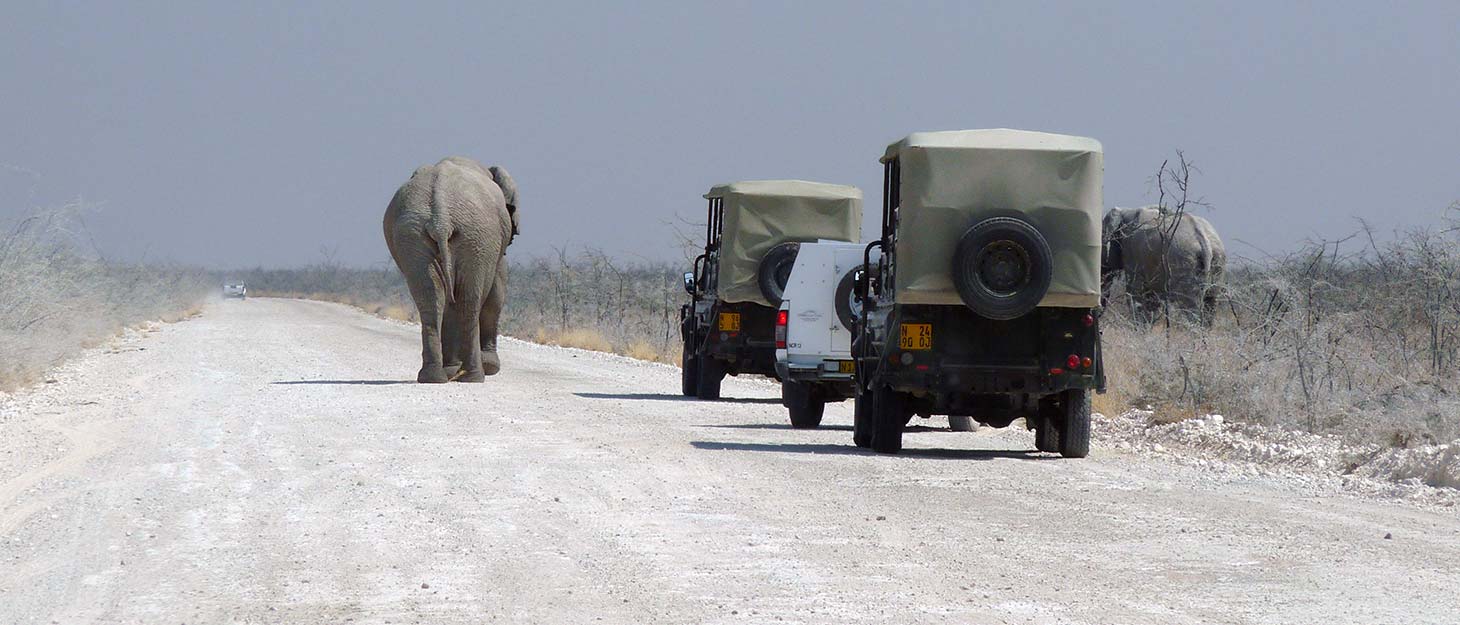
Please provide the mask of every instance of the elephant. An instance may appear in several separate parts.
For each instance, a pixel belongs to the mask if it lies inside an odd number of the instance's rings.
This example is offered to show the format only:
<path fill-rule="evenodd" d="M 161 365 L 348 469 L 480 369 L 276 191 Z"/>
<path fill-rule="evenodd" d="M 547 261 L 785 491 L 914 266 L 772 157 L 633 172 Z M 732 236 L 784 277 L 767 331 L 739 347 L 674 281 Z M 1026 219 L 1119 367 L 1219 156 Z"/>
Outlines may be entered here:
<path fill-rule="evenodd" d="M 1217 299 L 1223 282 L 1227 259 L 1224 245 L 1213 226 L 1204 218 L 1184 212 L 1179 214 L 1149 206 L 1141 208 L 1113 208 L 1103 219 L 1102 287 L 1108 293 L 1112 279 L 1123 272 L 1126 277 L 1126 289 L 1133 299 L 1133 307 L 1138 317 L 1153 319 L 1166 301 L 1181 310 L 1197 314 L 1203 324 L 1210 325 L 1214 319 Z"/>
<path fill-rule="evenodd" d="M 518 190 L 511 176 L 501 166 L 486 167 L 466 157 L 448 157 L 433 165 L 421 166 L 396 192 L 386 210 L 383 223 L 385 239 L 393 259 L 406 281 L 421 317 L 422 365 L 416 380 L 421 383 L 480 382 L 501 370 L 496 347 L 500 317 L 506 301 L 507 278 L 506 249 L 519 232 Z"/>

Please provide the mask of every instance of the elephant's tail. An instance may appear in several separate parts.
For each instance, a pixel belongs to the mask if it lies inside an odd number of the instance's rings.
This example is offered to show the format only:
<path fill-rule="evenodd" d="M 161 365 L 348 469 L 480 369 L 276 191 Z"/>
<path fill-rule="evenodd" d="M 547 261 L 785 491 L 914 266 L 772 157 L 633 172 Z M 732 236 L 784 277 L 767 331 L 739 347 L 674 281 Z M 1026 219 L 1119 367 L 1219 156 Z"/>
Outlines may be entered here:
<path fill-rule="evenodd" d="M 442 169 L 438 167 L 432 190 L 431 207 L 431 214 L 426 233 L 427 237 L 433 241 L 436 247 L 436 252 L 432 261 L 432 265 L 441 283 L 448 304 L 456 304 L 456 287 L 453 262 L 450 245 L 450 239 L 453 227 L 448 211 L 448 198 L 444 197 L 446 192 Z"/>
<path fill-rule="evenodd" d="M 437 241 L 437 253 L 432 261 L 432 267 L 441 283 L 448 304 L 456 304 L 455 284 L 452 260 L 448 245 Z"/>

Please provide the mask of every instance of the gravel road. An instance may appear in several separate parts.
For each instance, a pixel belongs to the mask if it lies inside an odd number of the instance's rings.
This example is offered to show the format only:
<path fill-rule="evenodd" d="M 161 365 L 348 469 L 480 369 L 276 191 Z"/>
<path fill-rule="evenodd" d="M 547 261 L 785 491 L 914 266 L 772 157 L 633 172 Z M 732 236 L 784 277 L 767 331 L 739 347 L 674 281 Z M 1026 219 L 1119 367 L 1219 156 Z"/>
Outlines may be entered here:
<path fill-rule="evenodd" d="M 1219 623 L 1455 623 L 1460 620 L 1460 515 L 1268 477 L 1227 476 L 1099 447 L 1084 461 L 1031 453 L 1032 435 L 1020 430 L 948 433 L 942 420 L 916 421 L 904 455 L 884 458 L 850 445 L 850 405 L 831 406 L 822 430 L 789 430 L 776 388 L 765 381 L 728 380 L 723 403 L 680 399 L 677 368 L 505 340 L 502 373 L 481 385 L 414 385 L 420 343 L 415 329 L 327 303 L 253 299 L 216 303 L 200 317 L 118 341 L 58 371 L 54 382 L 6 399 L 0 412 L 0 623 Z"/>

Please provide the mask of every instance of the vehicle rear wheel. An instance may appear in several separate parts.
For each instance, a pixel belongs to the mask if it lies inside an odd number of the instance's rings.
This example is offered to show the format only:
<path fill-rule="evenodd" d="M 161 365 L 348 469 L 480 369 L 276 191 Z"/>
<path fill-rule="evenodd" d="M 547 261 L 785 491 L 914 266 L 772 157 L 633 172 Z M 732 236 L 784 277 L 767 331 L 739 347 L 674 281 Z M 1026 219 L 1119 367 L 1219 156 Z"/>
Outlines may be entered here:
<path fill-rule="evenodd" d="M 1042 414 L 1035 419 L 1035 446 L 1038 451 L 1054 453 L 1059 451 L 1059 432 L 1055 427 L 1053 418 L 1048 411 L 1042 411 Z"/>
<path fill-rule="evenodd" d="M 721 396 L 721 384 L 725 374 L 723 364 L 719 361 L 707 355 L 698 356 L 696 394 L 698 398 L 705 400 L 718 400 Z"/>
<path fill-rule="evenodd" d="M 976 431 L 977 426 L 971 416 L 949 416 L 949 426 L 951 431 L 960 432 L 969 432 Z"/>
<path fill-rule="evenodd" d="M 1087 389 L 1070 389 L 1061 394 L 1061 416 L 1058 451 L 1065 458 L 1085 458 L 1089 452 L 1091 409 L 1091 399 Z"/>
<path fill-rule="evenodd" d="M 873 434 L 871 444 L 873 450 L 882 453 L 895 454 L 901 451 L 904 428 L 911 415 L 905 410 L 906 401 L 902 394 L 886 385 L 873 388 L 871 417 Z"/>
<path fill-rule="evenodd" d="M 860 448 L 867 448 L 871 446 L 872 434 L 872 397 L 871 393 L 862 388 L 859 382 L 854 400 L 853 443 Z"/>
<path fill-rule="evenodd" d="M 792 427 L 799 429 L 813 429 L 819 426 L 823 418 L 825 402 L 815 388 L 811 384 L 789 380 L 785 380 L 782 384 L 782 394 L 783 404 L 787 407 Z"/>
<path fill-rule="evenodd" d="M 690 336 L 684 339 L 681 363 L 682 371 L 682 395 L 686 397 L 695 397 L 697 394 L 699 378 L 699 360 L 693 349 L 693 342 Z"/>

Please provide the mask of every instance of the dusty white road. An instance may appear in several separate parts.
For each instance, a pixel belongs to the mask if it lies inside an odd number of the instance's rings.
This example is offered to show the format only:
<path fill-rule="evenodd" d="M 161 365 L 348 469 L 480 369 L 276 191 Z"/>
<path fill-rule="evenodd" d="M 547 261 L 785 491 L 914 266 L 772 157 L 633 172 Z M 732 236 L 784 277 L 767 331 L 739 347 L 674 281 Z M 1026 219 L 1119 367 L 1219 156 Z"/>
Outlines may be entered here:
<path fill-rule="evenodd" d="M 725 402 L 703 403 L 679 399 L 676 369 L 581 352 L 506 342 L 503 373 L 482 385 L 416 386 L 418 340 L 415 330 L 327 303 L 253 299 L 213 305 L 205 315 L 86 358 L 37 390 L 11 399 L 0 421 L 0 623 L 1453 623 L 1460 622 L 1460 517 L 1304 487 L 1277 479 L 1216 478 L 1193 469 L 1100 449 L 1083 461 L 1029 453 L 1032 436 L 1022 431 L 954 433 L 926 426 L 908 434 L 906 455 L 881 457 L 850 446 L 850 406 L 829 407 L 827 425 L 818 431 L 791 431 L 769 383 L 727 381 Z"/>

